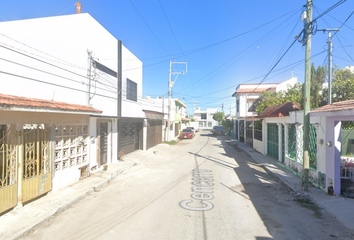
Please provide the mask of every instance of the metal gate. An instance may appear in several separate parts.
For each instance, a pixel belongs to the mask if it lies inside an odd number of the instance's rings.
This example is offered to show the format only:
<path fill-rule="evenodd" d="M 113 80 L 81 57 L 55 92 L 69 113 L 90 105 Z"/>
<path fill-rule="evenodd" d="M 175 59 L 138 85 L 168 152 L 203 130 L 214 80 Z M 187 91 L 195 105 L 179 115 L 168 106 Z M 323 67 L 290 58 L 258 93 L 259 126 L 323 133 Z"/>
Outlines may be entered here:
<path fill-rule="evenodd" d="M 282 142 L 282 149 L 281 158 L 281 162 L 284 163 L 285 161 L 285 129 L 284 125 L 282 125 L 281 130 L 282 140 L 281 138 Z"/>
<path fill-rule="evenodd" d="M 16 138 L 16 132 L 15 125 L 0 125 L 0 213 L 1 213 L 16 206 L 18 202 L 18 198 L 17 163 L 17 154 L 16 147 L 17 143 Z"/>
<path fill-rule="evenodd" d="M 239 123 L 239 141 L 243 143 L 245 142 L 244 133 L 244 120 L 240 120 Z"/>
<path fill-rule="evenodd" d="M 175 123 L 175 133 L 174 137 L 179 136 L 179 133 L 181 129 L 180 128 L 180 124 L 179 123 Z"/>
<path fill-rule="evenodd" d="M 279 159 L 279 155 L 278 144 L 279 146 L 278 139 L 278 125 L 274 123 L 268 123 L 267 130 L 267 155 L 277 160 Z"/>
<path fill-rule="evenodd" d="M 45 124 L 26 124 L 23 126 L 22 137 L 22 149 L 23 147 L 22 156 L 22 168 L 22 202 L 26 202 L 31 200 L 37 197 L 50 191 L 52 186 L 51 165 L 51 155 L 51 129 L 46 129 Z"/>
<path fill-rule="evenodd" d="M 106 122 L 100 122 L 99 131 L 100 140 L 99 149 L 100 165 L 103 165 L 107 163 L 108 144 L 108 123 Z"/>
<path fill-rule="evenodd" d="M 246 121 L 246 144 L 250 146 L 251 147 L 253 147 L 253 121 Z"/>
<path fill-rule="evenodd" d="M 162 143 L 162 120 L 160 119 L 148 119 L 147 124 L 148 122 L 147 129 L 147 149 L 148 149 L 158 144 Z"/>
<path fill-rule="evenodd" d="M 141 127 L 141 123 L 137 122 L 124 122 L 120 119 L 119 126 L 119 151 L 123 151 L 124 149 L 124 154 L 126 154 L 134 151 L 139 149 L 139 143 L 140 141 L 139 134 Z"/>

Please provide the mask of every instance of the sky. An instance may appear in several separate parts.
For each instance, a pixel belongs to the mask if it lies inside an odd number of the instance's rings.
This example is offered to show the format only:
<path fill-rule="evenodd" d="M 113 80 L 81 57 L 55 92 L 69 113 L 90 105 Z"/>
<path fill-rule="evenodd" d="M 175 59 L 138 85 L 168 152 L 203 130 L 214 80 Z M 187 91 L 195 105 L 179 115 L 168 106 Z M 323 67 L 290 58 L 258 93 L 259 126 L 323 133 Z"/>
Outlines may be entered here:
<path fill-rule="evenodd" d="M 300 17 L 305 9 L 306 0 L 255 0 L 251 1 L 229 0 L 111 0 L 102 1 L 81 0 L 83 13 L 88 13 L 94 18 L 117 39 L 122 40 L 125 46 L 143 62 L 143 97 L 150 96 L 154 98 L 161 96 L 168 97 L 168 85 L 170 64 L 172 60 L 172 72 L 187 72 L 183 74 L 172 74 L 172 78 L 175 82 L 172 89 L 172 97 L 181 100 L 187 107 L 187 113 L 191 115 L 194 108 L 199 107 L 203 110 L 210 108 L 216 108 L 220 111 L 224 110 L 225 114 L 235 114 L 235 99 L 232 95 L 239 84 L 260 83 L 278 83 L 295 76 L 301 84 L 304 80 L 305 58 L 305 47 L 296 38 L 305 26 Z M 340 68 L 354 64 L 354 16 L 353 18 L 354 0 L 313 0 L 313 19 L 316 19 L 317 31 L 312 37 L 312 53 L 311 62 L 318 66 L 326 66 L 328 62 L 327 55 L 327 48 L 328 33 L 320 29 L 342 29 L 338 32 L 332 32 L 333 58 L 333 65 Z M 74 14 L 76 10 L 75 4 L 76 0 L 22 0 L 10 1 L 0 0 L 0 21 L 8 21 Z M 336 3 L 340 4 L 331 9 Z"/>

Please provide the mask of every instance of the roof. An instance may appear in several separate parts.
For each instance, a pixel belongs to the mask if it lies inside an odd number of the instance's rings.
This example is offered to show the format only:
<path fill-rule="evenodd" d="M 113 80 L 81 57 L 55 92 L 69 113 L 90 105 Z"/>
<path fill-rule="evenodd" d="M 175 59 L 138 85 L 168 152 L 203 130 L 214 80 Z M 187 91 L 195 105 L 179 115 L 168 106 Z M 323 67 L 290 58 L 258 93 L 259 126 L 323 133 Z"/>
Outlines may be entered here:
<path fill-rule="evenodd" d="M 36 111 L 40 110 L 41 111 L 57 112 L 84 113 L 101 113 L 103 112 L 94 108 L 82 105 L 72 104 L 61 102 L 46 100 L 31 98 L 1 94 L 0 95 L 0 110 L 12 110 L 31 111 L 35 110 Z"/>
<path fill-rule="evenodd" d="M 176 100 L 175 101 L 185 108 L 186 108 L 186 104 L 185 106 L 184 103 L 178 99 Z"/>
<path fill-rule="evenodd" d="M 312 110 L 311 113 L 328 113 L 332 112 L 333 113 L 346 110 L 354 110 L 354 100 L 348 100 L 346 101 L 337 102 L 330 104 L 326 105 L 316 109 Z"/>
<path fill-rule="evenodd" d="M 164 117 L 164 113 L 154 111 L 148 110 L 143 110 L 143 112 L 145 112 L 146 117 L 151 120 L 154 119 L 162 120 Z"/>
<path fill-rule="evenodd" d="M 267 107 L 258 117 L 262 118 L 269 117 L 280 117 L 289 116 L 289 112 L 292 111 L 300 110 L 301 109 L 296 103 L 292 102 L 288 102 L 283 104 L 275 105 Z"/>
<path fill-rule="evenodd" d="M 240 88 L 236 90 L 236 92 L 231 96 L 234 97 L 235 97 L 237 93 L 263 93 L 261 92 L 277 89 L 274 87 L 271 87 L 267 88 L 241 88 L 240 90 Z"/>

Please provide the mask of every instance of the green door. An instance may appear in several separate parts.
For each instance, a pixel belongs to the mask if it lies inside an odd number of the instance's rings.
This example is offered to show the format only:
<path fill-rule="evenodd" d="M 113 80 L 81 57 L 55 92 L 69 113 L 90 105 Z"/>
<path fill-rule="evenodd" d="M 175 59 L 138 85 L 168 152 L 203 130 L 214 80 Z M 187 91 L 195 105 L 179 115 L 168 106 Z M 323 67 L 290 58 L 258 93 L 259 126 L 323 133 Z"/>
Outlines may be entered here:
<path fill-rule="evenodd" d="M 279 155 L 278 146 L 279 145 L 278 140 L 278 125 L 274 123 L 269 123 L 267 129 L 267 155 L 277 160 L 279 159 Z"/>

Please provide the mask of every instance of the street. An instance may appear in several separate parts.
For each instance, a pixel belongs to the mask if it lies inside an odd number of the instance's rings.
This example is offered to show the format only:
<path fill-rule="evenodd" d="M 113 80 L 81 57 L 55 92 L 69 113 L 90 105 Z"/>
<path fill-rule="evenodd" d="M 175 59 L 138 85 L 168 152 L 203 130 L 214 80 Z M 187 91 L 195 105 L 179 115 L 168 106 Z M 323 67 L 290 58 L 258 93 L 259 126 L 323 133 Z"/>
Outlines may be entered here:
<path fill-rule="evenodd" d="M 99 192 L 95 192 L 70 208 L 36 228 L 20 239 L 130 239 L 250 239 L 352 239 L 353 237 L 348 230 L 325 212 L 315 207 L 304 207 L 299 200 L 294 202 L 295 195 L 270 176 L 243 151 L 231 144 L 226 136 L 214 136 L 208 131 L 204 130 L 196 134 L 195 138 L 182 140 L 176 145 L 166 145 L 165 151 L 156 152 L 156 158 L 151 158 L 130 169 L 124 176 L 116 179 Z"/>

